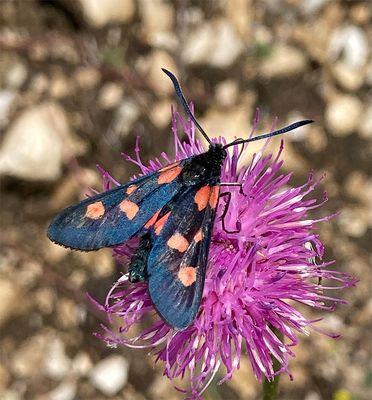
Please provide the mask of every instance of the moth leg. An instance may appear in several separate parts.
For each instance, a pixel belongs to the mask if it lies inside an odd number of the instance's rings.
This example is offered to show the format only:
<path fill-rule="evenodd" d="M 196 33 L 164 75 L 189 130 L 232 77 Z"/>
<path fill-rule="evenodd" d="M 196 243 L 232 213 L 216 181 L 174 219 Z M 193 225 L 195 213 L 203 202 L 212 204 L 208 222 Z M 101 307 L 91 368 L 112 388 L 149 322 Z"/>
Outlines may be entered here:
<path fill-rule="evenodd" d="M 239 219 L 236 222 L 236 228 L 238 229 L 230 231 L 226 228 L 225 223 L 225 217 L 227 213 L 231 200 L 231 193 L 229 192 L 225 192 L 220 194 L 220 197 L 227 196 L 227 201 L 223 212 L 221 218 L 222 222 L 222 226 L 223 230 L 227 233 L 239 233 L 241 230 L 241 223 Z"/>
<path fill-rule="evenodd" d="M 152 247 L 152 241 L 149 233 L 145 233 L 140 239 L 139 246 L 135 253 L 132 257 L 128 266 L 129 280 L 132 283 L 146 281 L 147 279 L 147 263 L 149 254 Z"/>
<path fill-rule="evenodd" d="M 241 183 L 237 182 L 228 182 L 224 183 L 220 183 L 219 185 L 222 186 L 226 186 L 239 187 L 239 193 L 245 196 L 245 197 L 248 196 L 244 193 L 243 188 Z"/>

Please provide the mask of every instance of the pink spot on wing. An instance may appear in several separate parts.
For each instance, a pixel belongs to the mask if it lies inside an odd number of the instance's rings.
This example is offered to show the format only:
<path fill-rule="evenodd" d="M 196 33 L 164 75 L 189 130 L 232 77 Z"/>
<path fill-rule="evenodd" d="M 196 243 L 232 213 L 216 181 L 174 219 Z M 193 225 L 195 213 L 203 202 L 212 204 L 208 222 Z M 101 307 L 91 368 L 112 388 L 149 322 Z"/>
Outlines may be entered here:
<path fill-rule="evenodd" d="M 120 210 L 124 213 L 125 213 L 128 219 L 131 220 L 135 217 L 139 210 L 139 207 L 135 203 L 128 200 L 123 200 L 119 205 Z"/>
<path fill-rule="evenodd" d="M 126 192 L 128 195 L 134 192 L 137 188 L 137 186 L 135 185 L 131 185 L 127 188 Z"/>
<path fill-rule="evenodd" d="M 88 205 L 86 210 L 85 217 L 92 219 L 97 219 L 101 218 L 104 214 L 105 213 L 105 209 L 103 203 L 100 201 L 93 203 Z"/>
<path fill-rule="evenodd" d="M 175 167 L 159 173 L 158 180 L 157 179 L 158 184 L 163 184 L 172 182 L 173 180 L 177 178 L 177 177 L 181 172 L 183 168 L 178 166 Z"/>
<path fill-rule="evenodd" d="M 182 253 L 186 251 L 189 246 L 189 244 L 187 240 L 184 236 L 179 233 L 176 233 L 170 237 L 167 242 L 167 245 L 171 248 L 177 250 Z"/>
<path fill-rule="evenodd" d="M 197 205 L 199 211 L 201 211 L 206 208 L 207 205 L 209 200 L 210 194 L 210 186 L 207 185 L 199 189 L 195 195 L 194 200 Z"/>
<path fill-rule="evenodd" d="M 191 286 L 196 280 L 196 268 L 191 266 L 186 267 L 180 268 L 180 269 L 178 273 L 178 277 L 182 284 L 186 287 Z"/>

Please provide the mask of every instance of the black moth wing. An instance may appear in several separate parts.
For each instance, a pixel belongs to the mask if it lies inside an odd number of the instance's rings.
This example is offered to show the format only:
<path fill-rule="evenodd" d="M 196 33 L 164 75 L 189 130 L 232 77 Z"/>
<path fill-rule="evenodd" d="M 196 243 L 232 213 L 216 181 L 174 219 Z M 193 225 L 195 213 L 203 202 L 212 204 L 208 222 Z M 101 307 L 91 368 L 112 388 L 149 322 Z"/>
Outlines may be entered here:
<path fill-rule="evenodd" d="M 168 217 L 160 232 L 152 231 L 154 243 L 148 258 L 147 267 L 148 290 L 152 301 L 157 311 L 168 324 L 178 329 L 184 329 L 194 320 L 199 309 L 202 297 L 212 231 L 215 218 L 219 191 L 219 186 L 198 186 L 191 187 L 182 195 L 172 200 L 162 212 Z"/>
<path fill-rule="evenodd" d="M 122 243 L 137 235 L 151 218 L 183 188 L 179 181 L 184 162 L 178 162 L 108 191 L 95 195 L 65 209 L 53 219 L 48 229 L 48 237 L 55 243 L 74 249 L 86 251 L 96 250 L 100 248 L 114 246 Z"/>

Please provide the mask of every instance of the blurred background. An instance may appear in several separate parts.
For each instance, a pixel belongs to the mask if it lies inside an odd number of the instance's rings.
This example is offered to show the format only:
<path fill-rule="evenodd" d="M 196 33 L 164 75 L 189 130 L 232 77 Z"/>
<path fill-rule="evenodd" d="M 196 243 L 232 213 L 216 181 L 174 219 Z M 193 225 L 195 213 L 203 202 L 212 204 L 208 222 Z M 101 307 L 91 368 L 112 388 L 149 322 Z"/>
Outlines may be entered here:
<path fill-rule="evenodd" d="M 294 171 L 293 184 L 303 183 L 311 169 L 327 175 L 316 194 L 320 200 L 325 189 L 331 198 L 321 210 L 314 210 L 313 218 L 343 210 L 338 218 L 320 225 L 320 234 L 327 246 L 326 259 L 337 259 L 337 269 L 349 272 L 360 279 L 358 287 L 339 294 L 350 302 L 324 318 L 322 326 L 342 334 L 337 342 L 314 332 L 308 337 L 302 337 L 291 365 L 295 381 L 282 377 L 282 399 L 328 400 L 371 399 L 372 380 L 371 351 L 371 214 L 372 60 L 371 56 L 372 10 L 370 1 L 305 0 L 207 0 L 203 1 L 127 0 L 0 0 L 0 173 L 1 177 L 0 332 L 0 400 L 39 399 L 64 400 L 83 399 L 180 399 L 184 396 L 173 389 L 174 384 L 162 376 L 162 365 L 155 366 L 146 351 L 108 348 L 91 334 L 99 330 L 103 317 L 85 298 L 86 291 L 101 301 L 122 270 L 112 261 L 110 249 L 88 254 L 69 251 L 49 243 L 45 234 L 48 223 L 57 211 L 84 197 L 88 186 L 102 187 L 95 165 L 99 163 L 124 183 L 137 170 L 120 159 L 121 150 L 133 154 L 136 135 L 140 136 L 142 154 L 145 161 L 173 148 L 170 127 L 170 108 L 176 101 L 172 86 L 160 69 L 165 66 L 179 77 L 189 100 L 194 101 L 196 113 L 207 133 L 229 137 L 248 135 L 255 109 L 260 107 L 260 132 L 267 131 L 276 115 L 280 126 L 301 118 L 313 118 L 317 123 L 285 136 L 284 169 Z M 221 386 L 212 384 L 204 396 L 208 399 L 260 399 L 260 387 L 253 379 L 248 361 L 243 356 L 241 369 L 231 381 Z M 303 309 L 309 319 L 322 316 Z M 277 151 L 278 141 L 272 140 L 271 151 Z"/>

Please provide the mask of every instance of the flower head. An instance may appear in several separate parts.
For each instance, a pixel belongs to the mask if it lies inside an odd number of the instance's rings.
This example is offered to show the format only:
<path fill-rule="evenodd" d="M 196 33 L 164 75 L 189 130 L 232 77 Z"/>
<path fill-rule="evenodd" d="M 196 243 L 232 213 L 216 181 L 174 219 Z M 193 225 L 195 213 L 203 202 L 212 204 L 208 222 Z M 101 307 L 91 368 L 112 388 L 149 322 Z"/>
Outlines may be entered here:
<path fill-rule="evenodd" d="M 150 327 L 145 329 L 136 337 L 130 337 L 129 330 L 147 314 L 156 315 L 144 282 L 129 285 L 127 275 L 123 275 L 114 285 L 108 294 L 103 309 L 111 320 L 112 316 L 120 317 L 121 325 L 118 333 L 104 326 L 105 334 L 100 336 L 109 344 L 153 349 L 156 354 L 156 360 L 164 363 L 164 374 L 171 379 L 189 374 L 192 395 L 198 397 L 220 367 L 224 367 L 224 376 L 220 383 L 231 378 L 235 370 L 239 368 L 241 355 L 245 352 L 251 363 L 253 372 L 259 381 L 264 377 L 271 379 L 278 373 L 289 372 L 289 360 L 293 353 L 291 349 L 297 342 L 297 333 L 306 333 L 315 321 L 308 320 L 295 306 L 300 303 L 322 310 L 332 311 L 336 305 L 345 301 L 324 294 L 324 289 L 336 289 L 352 286 L 355 282 L 349 275 L 330 269 L 332 262 L 322 262 L 323 245 L 314 229 L 316 224 L 330 218 L 326 217 L 316 220 L 309 218 L 309 212 L 324 203 L 308 197 L 318 183 L 311 173 L 304 185 L 297 187 L 289 186 L 291 175 L 281 172 L 282 162 L 280 158 L 283 147 L 283 142 L 276 156 L 262 154 L 264 150 L 252 155 L 249 165 L 241 165 L 242 157 L 249 149 L 249 145 L 242 147 L 234 146 L 223 167 L 221 182 L 241 183 L 241 190 L 238 186 L 227 188 L 231 193 L 231 200 L 226 211 L 226 200 L 221 197 L 213 231 L 202 303 L 197 317 L 187 329 L 178 332 L 158 317 Z M 193 124 L 184 120 L 179 114 L 173 112 L 173 130 L 175 147 L 175 161 L 206 151 L 196 138 Z M 136 159 L 124 154 L 124 159 L 136 163 L 143 175 L 174 161 L 164 153 L 146 166 L 141 160 L 138 140 L 135 150 Z M 136 246 L 136 240 L 114 248 L 114 256 L 121 260 L 130 258 Z M 105 189 L 118 182 L 102 169 Z M 181 141 L 178 132 L 178 123 L 186 135 L 188 141 Z M 273 356 L 282 366 L 279 371 L 273 371 Z M 255 131 L 258 121 L 258 114 L 251 134 Z M 331 281 L 337 285 L 323 286 Z M 219 142 L 224 143 L 224 139 L 220 137 Z"/>

